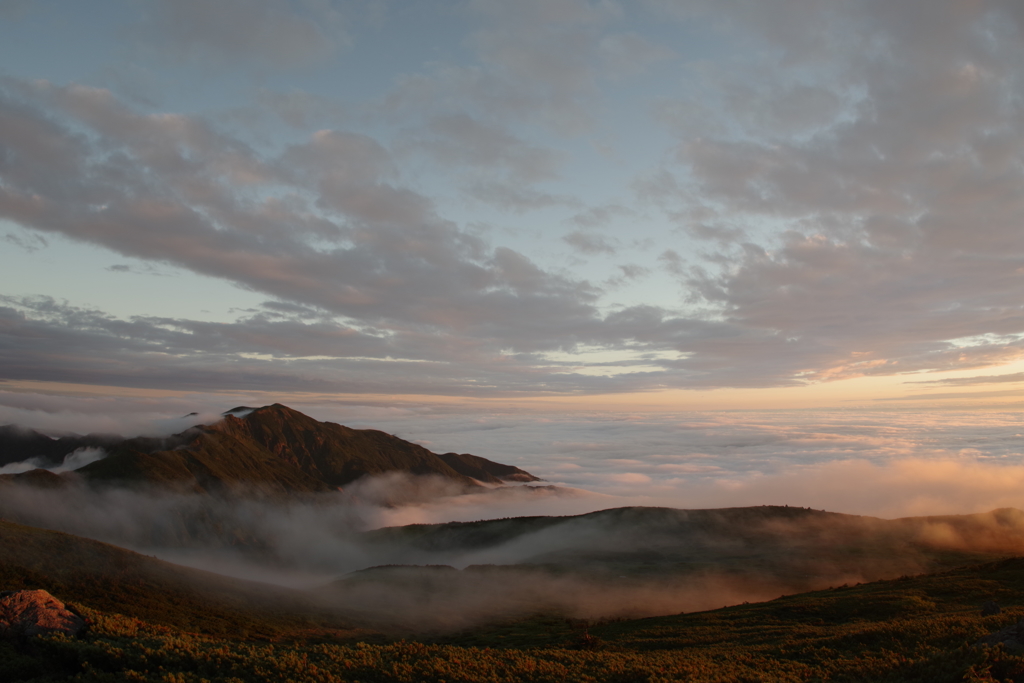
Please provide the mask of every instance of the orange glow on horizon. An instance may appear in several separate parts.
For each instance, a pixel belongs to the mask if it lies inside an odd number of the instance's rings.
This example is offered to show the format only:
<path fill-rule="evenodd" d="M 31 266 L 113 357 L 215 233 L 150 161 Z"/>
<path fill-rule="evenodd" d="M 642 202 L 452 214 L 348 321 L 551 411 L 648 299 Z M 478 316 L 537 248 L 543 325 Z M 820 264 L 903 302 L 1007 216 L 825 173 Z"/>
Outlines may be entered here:
<path fill-rule="evenodd" d="M 1024 407 L 1024 382 L 985 383 L 947 386 L 918 383 L 979 376 L 978 370 L 927 374 L 862 377 L 790 387 L 699 389 L 672 389 L 638 393 L 553 396 L 549 395 L 476 397 L 417 394 L 368 394 L 253 391 L 194 391 L 106 386 L 34 381 L 0 381 L 0 391 L 77 396 L 154 398 L 222 395 L 226 403 L 233 405 L 253 403 L 264 405 L 275 402 L 289 404 L 335 403 L 402 406 L 432 405 L 471 410 L 491 409 L 514 412 L 534 412 L 551 410 L 559 412 L 621 410 L 636 412 L 655 412 L 717 410 L 752 410 L 829 408 L 892 409 L 931 407 L 982 408 Z M 987 373 L 997 377 L 1024 371 L 1024 361 Z"/>

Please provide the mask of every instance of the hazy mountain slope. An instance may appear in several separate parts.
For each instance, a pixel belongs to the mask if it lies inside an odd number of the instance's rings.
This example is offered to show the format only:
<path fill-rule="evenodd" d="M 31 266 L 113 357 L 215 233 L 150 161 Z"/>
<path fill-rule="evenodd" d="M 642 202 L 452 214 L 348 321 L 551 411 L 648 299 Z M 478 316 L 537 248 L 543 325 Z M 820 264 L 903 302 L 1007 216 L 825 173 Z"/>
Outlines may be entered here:
<path fill-rule="evenodd" d="M 255 410 L 241 419 L 230 416 L 209 428 L 239 441 L 256 443 L 285 462 L 331 487 L 343 486 L 367 474 L 379 474 L 391 471 L 402 471 L 414 474 L 436 474 L 467 484 L 473 483 L 469 478 L 452 468 L 438 456 L 423 447 L 377 430 L 357 430 L 329 422 L 322 423 L 282 405 L 277 404 Z M 497 478 L 491 477 L 484 481 L 499 482 Z"/>
<path fill-rule="evenodd" d="M 1024 656 L 1011 648 L 972 647 L 985 636 L 1015 623 L 1024 613 L 1024 559 L 1015 559 L 942 573 L 788 596 L 773 601 L 696 613 L 643 619 L 582 622 L 547 613 L 416 641 L 407 635 L 397 642 L 343 644 L 293 637 L 277 642 L 255 643 L 191 634 L 88 609 L 83 610 L 95 623 L 84 640 L 39 640 L 30 647 L 0 641 L 0 681 L 49 680 L 206 680 L 212 683 L 294 683 L 299 680 L 420 682 L 425 681 L 530 681 L 537 683 L 656 681 L 685 680 L 693 683 L 839 681 L 886 681 L 916 683 L 958 683 L 964 681 L 1020 681 L 1024 672 Z M 1001 613 L 984 617 L 980 605 L 993 599 L 1004 608 Z M 252 612 L 250 622 L 258 632 L 261 615 Z"/>
<path fill-rule="evenodd" d="M 58 489 L 65 488 L 72 484 L 67 478 L 47 470 L 38 468 L 15 474 L 8 474 L 0 475 L 0 485 L 6 485 L 19 484 L 40 489 Z"/>
<path fill-rule="evenodd" d="M 224 633 L 257 637 L 270 637 L 319 629 L 341 636 L 356 634 L 350 622 L 317 606 L 314 596 L 298 591 L 226 577 L 182 567 L 107 544 L 63 533 L 38 529 L 0 520 L 0 590 L 43 588 L 64 601 L 91 608 L 133 616 L 151 622 L 203 633 Z"/>
<path fill-rule="evenodd" d="M 483 482 L 515 481 L 524 482 L 540 481 L 540 479 L 519 468 L 494 462 L 481 457 L 468 454 L 446 453 L 437 456 L 455 470 L 462 474 Z"/>
<path fill-rule="evenodd" d="M 109 447 L 123 441 L 123 437 L 105 434 L 69 435 L 53 438 L 33 430 L 12 425 L 0 426 L 0 466 L 35 458 L 48 465 L 56 465 L 61 463 L 66 455 L 80 448 L 91 447 Z"/>
<path fill-rule="evenodd" d="M 806 589 L 824 577 L 867 580 L 940 569 L 1024 553 L 1024 512 L 1008 509 L 975 515 L 890 520 L 788 507 L 764 506 L 713 510 L 682 510 L 663 508 L 619 508 L 570 517 L 523 518 L 391 528 L 364 533 L 365 542 L 381 556 L 416 564 L 525 564 L 600 574 L 659 577 L 711 572 L 778 577 Z"/>
<path fill-rule="evenodd" d="M 148 452 L 139 448 L 139 440 L 129 440 L 118 447 L 106 458 L 81 468 L 77 472 L 91 482 L 123 485 L 146 484 L 198 491 L 217 491 L 234 486 L 247 486 L 260 489 L 300 492 L 324 491 L 330 488 L 326 482 L 319 480 L 258 443 L 220 430 L 218 425 L 196 427 L 171 438 L 178 443 L 173 449 Z M 229 416 L 224 420 L 237 420 Z"/>
<path fill-rule="evenodd" d="M 523 470 L 470 455 L 447 454 L 443 457 L 415 444 L 377 430 L 359 430 L 328 422 L 320 422 L 280 404 L 254 409 L 235 409 L 245 417 L 228 414 L 216 424 L 195 427 L 166 439 L 141 438 L 125 440 L 106 458 L 77 471 L 91 482 L 130 484 L 145 483 L 197 491 L 213 491 L 229 487 L 244 487 L 291 492 L 317 492 L 338 489 L 364 476 L 394 472 L 439 476 L 466 486 L 476 486 L 478 482 L 498 484 L 504 481 L 527 481 L 537 479 Z"/>
<path fill-rule="evenodd" d="M 610 668 L 607 676 L 595 671 L 593 680 L 788 681 L 818 680 L 947 682 L 1024 679 L 1024 658 L 1021 651 L 969 647 L 983 637 L 1024 618 L 1024 558 L 1014 558 L 942 572 L 784 596 L 767 602 L 635 620 L 614 620 L 567 625 L 559 620 L 541 617 L 469 630 L 439 638 L 434 642 L 483 648 L 522 648 L 524 652 L 549 652 L 553 649 L 584 650 Z M 610 670 L 627 656 L 633 665 L 629 677 Z M 984 616 L 980 607 L 991 600 L 1001 607 L 1000 613 Z M 590 658 L 583 656 L 574 671 L 585 670 Z"/>
<path fill-rule="evenodd" d="M 547 611 L 579 618 L 628 618 L 704 610 L 727 604 L 765 601 L 780 595 L 935 571 L 1003 558 L 1024 552 L 1024 512 L 1007 509 L 976 515 L 887 520 L 793 508 L 765 507 L 712 510 L 678 510 L 659 508 L 621 508 L 572 517 L 525 518 L 383 529 L 365 534 L 367 556 L 391 560 L 342 578 L 331 587 L 339 603 L 365 612 L 371 604 L 395 626 L 443 630 L 495 620 L 495 615 L 521 615 Z"/>

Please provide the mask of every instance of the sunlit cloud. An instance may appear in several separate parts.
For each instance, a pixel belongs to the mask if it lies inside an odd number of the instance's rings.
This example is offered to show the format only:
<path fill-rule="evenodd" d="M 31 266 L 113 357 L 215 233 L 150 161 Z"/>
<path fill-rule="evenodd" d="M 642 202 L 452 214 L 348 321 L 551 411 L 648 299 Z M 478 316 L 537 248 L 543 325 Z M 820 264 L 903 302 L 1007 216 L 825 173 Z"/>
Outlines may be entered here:
<path fill-rule="evenodd" d="M 456 5 L 390 11 L 320 2 L 157 2 L 131 9 L 117 29 L 101 16 L 82 17 L 95 35 L 133 56 L 136 71 L 130 88 L 123 61 L 98 48 L 82 69 L 47 42 L 47 60 L 26 61 L 13 46 L 0 90 L 0 217 L 5 241 L 17 250 L 3 269 L 53 268 L 29 288 L 5 287 L 3 366 L 11 379 L 186 390 L 197 388 L 210 367 L 238 367 L 233 373 L 208 374 L 207 387 L 294 390 L 316 380 L 319 389 L 466 396 L 619 394 L 684 389 L 795 387 L 925 372 L 984 372 L 1021 359 L 1022 176 L 1020 14 L 1010 2 L 972 6 L 827 2 L 818 6 L 684 3 L 622 7 L 584 2 Z M 44 262 L 58 241 L 110 257 L 93 269 L 136 283 L 169 267 L 181 279 L 211 278 L 224 283 L 219 310 L 228 310 L 231 287 L 266 296 L 266 309 L 199 329 L 200 315 L 166 315 L 139 302 L 127 315 L 113 292 Z M 103 354 L 146 357 L 145 372 L 128 373 Z M 602 348 L 618 360 L 578 357 L 571 367 L 560 358 L 581 348 Z M 21 4 L 10 25 L 24 29 L 46 17 Z M 349 76 L 353 86 L 340 93 L 325 73 Z M 379 368 L 385 358 L 409 360 L 398 374 Z"/>

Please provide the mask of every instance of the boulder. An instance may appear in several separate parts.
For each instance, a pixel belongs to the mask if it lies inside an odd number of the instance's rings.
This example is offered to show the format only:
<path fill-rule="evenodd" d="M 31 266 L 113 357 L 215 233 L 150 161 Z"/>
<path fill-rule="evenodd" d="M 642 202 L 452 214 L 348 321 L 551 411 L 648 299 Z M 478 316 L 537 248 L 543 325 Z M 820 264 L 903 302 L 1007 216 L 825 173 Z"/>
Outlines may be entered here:
<path fill-rule="evenodd" d="M 58 632 L 73 636 L 78 635 L 85 626 L 85 620 L 66 608 L 64 604 L 44 590 L 0 591 L 0 636 L 5 638 L 34 636 L 49 633 Z"/>
<path fill-rule="evenodd" d="M 1001 613 L 1001 609 L 997 603 L 993 601 L 987 601 L 982 605 L 981 612 L 981 616 L 988 616 L 997 615 Z"/>
<path fill-rule="evenodd" d="M 1015 623 L 995 633 L 989 635 L 979 640 L 974 646 L 984 645 L 993 646 L 1001 644 L 1011 653 L 1017 653 L 1024 652 L 1024 618 Z"/>

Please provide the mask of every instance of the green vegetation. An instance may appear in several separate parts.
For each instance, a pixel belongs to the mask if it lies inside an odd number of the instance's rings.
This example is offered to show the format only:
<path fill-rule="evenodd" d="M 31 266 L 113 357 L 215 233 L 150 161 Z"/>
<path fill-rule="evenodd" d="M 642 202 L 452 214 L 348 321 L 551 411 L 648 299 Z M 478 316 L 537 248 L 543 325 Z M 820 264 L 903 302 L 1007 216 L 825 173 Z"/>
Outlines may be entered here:
<path fill-rule="evenodd" d="M 588 623 L 546 615 L 413 642 L 361 642 L 279 629 L 274 640 L 257 641 L 238 632 L 215 635 L 150 622 L 77 604 L 68 594 L 63 596 L 93 622 L 88 635 L 77 640 L 54 636 L 27 643 L 0 643 L 0 681 L 55 681 L 270 682 L 393 681 L 397 682 L 516 681 L 702 681 L 713 682 L 794 681 L 916 681 L 934 683 L 961 681 L 1024 681 L 1024 657 L 1003 647 L 971 647 L 982 637 L 1024 617 L 1024 559 L 1013 559 L 947 572 L 801 594 L 759 604 L 741 605 L 708 612 L 643 619 Z M 1004 607 L 1001 614 L 982 617 L 980 605 L 992 599 Z M 265 618 L 254 612 L 248 616 L 256 623 Z M 198 606 L 184 604 L 178 608 L 186 612 Z"/>
<path fill-rule="evenodd" d="M 980 638 L 1024 618 L 1024 559 L 1010 559 L 909 578 L 846 586 L 702 612 L 649 618 L 582 621 L 553 610 L 501 621 L 493 610 L 462 631 L 388 630 L 386 615 L 330 608 L 336 586 L 312 593 L 276 588 L 187 569 L 95 541 L 0 521 L 0 589 L 43 588 L 78 609 L 94 623 L 82 639 L 50 637 L 27 642 L 0 642 L 0 681 L 251 681 L 738 681 L 1024 681 L 1024 657 L 1003 647 L 972 647 Z M 508 568 L 386 567 L 351 575 L 344 582 L 351 591 L 394 594 L 396 586 L 429 583 L 427 594 L 437 600 L 436 582 L 466 584 L 493 602 L 515 597 Z M 514 520 L 500 520 L 494 527 L 481 523 L 389 530 L 378 535 L 440 545 L 486 542 L 493 532 L 502 537 Z M 627 520 L 632 528 L 638 520 L 686 521 L 716 525 L 780 512 L 766 508 L 683 515 L 678 511 L 628 509 L 594 514 Z M 1016 530 L 1016 515 L 1004 510 L 985 516 L 942 521 L 975 530 L 980 519 L 1000 543 L 999 529 Z M 783 509 L 781 515 L 809 522 L 870 520 Z M 424 606 L 425 613 L 463 610 L 458 601 L 446 606 L 443 601 Z M 1001 614 L 982 616 L 981 606 L 992 600 L 1003 607 Z M 546 529 L 545 517 L 522 520 L 526 527 Z M 593 601 L 610 606 L 611 593 L 596 591 Z M 527 571 L 520 584 L 530 586 L 536 577 Z M 530 572 L 552 573 L 538 566 Z"/>

